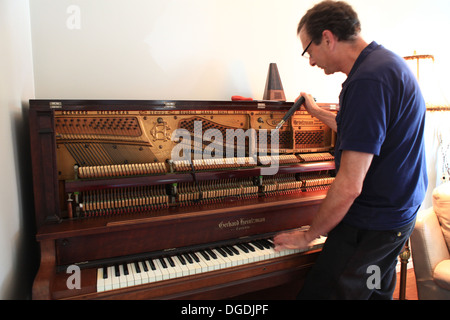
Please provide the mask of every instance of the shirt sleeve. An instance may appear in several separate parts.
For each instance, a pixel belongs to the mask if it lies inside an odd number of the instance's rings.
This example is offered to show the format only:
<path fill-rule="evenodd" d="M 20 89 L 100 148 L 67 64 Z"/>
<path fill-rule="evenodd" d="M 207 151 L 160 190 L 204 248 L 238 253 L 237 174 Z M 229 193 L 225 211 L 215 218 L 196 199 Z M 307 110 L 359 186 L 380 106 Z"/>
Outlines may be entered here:
<path fill-rule="evenodd" d="M 339 149 L 357 151 L 379 155 L 383 143 L 385 139 L 388 120 L 387 103 L 385 96 L 386 92 L 381 83 L 373 80 L 358 80 L 348 86 L 340 102 L 341 107 L 337 118 L 338 132 L 341 141 Z"/>

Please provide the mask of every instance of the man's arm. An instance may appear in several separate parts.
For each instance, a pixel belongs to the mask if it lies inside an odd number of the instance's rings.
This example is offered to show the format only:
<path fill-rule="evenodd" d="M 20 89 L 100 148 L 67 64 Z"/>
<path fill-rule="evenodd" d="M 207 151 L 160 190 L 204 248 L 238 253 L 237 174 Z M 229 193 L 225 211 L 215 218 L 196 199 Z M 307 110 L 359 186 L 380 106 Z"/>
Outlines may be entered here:
<path fill-rule="evenodd" d="M 334 131 L 336 132 L 337 130 L 336 118 L 336 114 L 332 112 L 323 109 L 319 107 L 312 96 L 303 92 L 301 94 L 296 100 L 302 96 L 306 99 L 305 100 L 304 106 L 308 113 L 322 121 L 324 123 Z"/>
<path fill-rule="evenodd" d="M 294 249 L 302 249 L 307 248 L 309 243 L 321 235 L 327 234 L 330 231 L 342 220 L 357 197 L 361 194 L 364 179 L 369 168 L 373 158 L 373 154 L 364 153 L 353 151 L 342 151 L 340 167 L 336 177 L 328 192 L 326 197 L 319 207 L 319 211 L 314 217 L 309 230 L 307 231 L 297 231 L 281 233 L 274 238 L 275 250 Z"/>

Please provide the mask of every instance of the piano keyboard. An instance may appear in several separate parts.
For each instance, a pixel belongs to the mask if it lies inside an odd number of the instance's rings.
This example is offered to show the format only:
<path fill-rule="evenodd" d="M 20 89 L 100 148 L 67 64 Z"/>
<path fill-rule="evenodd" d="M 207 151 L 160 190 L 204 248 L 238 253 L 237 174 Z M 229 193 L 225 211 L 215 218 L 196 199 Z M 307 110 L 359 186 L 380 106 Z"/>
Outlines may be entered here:
<path fill-rule="evenodd" d="M 274 249 L 274 245 L 271 239 L 254 240 L 249 242 L 230 245 L 207 249 L 202 249 L 194 252 L 182 253 L 157 258 L 145 259 L 128 263 L 113 265 L 97 268 L 97 292 L 107 291 L 176 278 L 237 266 L 294 254 L 315 249 L 321 247 L 325 241 L 326 237 L 321 237 L 312 242 L 311 247 L 305 250 L 287 250 L 276 252 Z"/>

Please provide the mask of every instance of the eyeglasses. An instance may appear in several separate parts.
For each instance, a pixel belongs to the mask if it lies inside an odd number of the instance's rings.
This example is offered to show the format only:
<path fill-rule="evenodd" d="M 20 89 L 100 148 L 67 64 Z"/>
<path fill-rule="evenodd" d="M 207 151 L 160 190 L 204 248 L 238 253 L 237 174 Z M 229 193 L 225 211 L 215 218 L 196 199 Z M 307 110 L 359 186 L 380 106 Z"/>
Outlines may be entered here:
<path fill-rule="evenodd" d="M 311 40 L 309 44 L 307 46 L 303 52 L 301 56 L 305 58 L 310 59 L 311 56 L 310 55 L 307 51 L 313 42 L 313 40 Z"/>

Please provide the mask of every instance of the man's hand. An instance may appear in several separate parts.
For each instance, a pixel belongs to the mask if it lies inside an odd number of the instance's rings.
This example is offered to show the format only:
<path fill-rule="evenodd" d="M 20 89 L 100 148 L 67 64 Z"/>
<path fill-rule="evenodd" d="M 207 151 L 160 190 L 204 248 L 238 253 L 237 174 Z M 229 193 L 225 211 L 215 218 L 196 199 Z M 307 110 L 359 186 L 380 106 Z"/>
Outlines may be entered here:
<path fill-rule="evenodd" d="M 301 98 L 299 97 L 303 97 L 305 98 L 305 102 L 303 105 L 306 110 L 312 115 L 316 113 L 319 108 L 313 96 L 302 91 L 295 101 L 296 101 Z"/>
<path fill-rule="evenodd" d="M 334 131 L 337 132 L 337 126 L 335 118 L 336 118 L 336 114 L 327 110 L 323 109 L 319 107 L 312 95 L 308 94 L 302 91 L 296 101 L 301 97 L 305 97 L 305 102 L 303 106 L 310 115 L 317 118 L 323 122 Z"/>
<path fill-rule="evenodd" d="M 280 251 L 290 249 L 305 249 L 309 247 L 310 242 L 306 236 L 306 231 L 294 230 L 295 231 L 284 232 L 279 234 L 274 237 L 275 251 Z"/>

